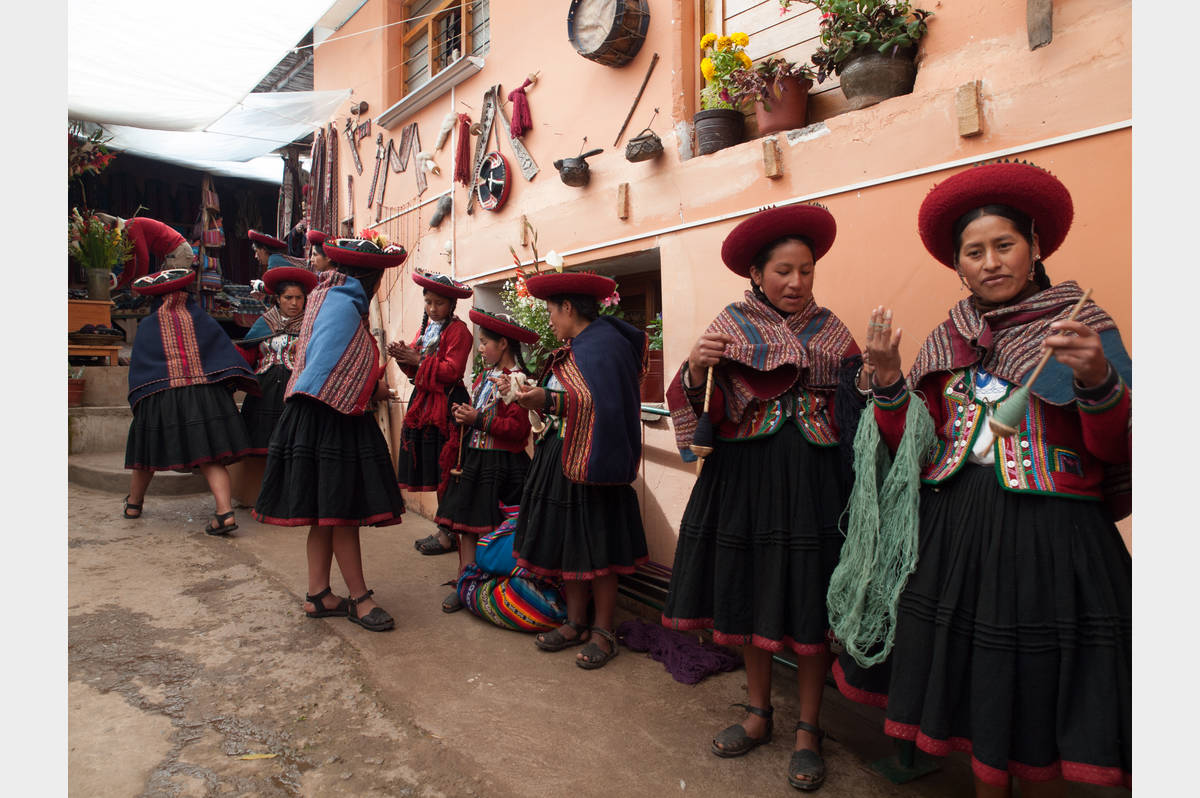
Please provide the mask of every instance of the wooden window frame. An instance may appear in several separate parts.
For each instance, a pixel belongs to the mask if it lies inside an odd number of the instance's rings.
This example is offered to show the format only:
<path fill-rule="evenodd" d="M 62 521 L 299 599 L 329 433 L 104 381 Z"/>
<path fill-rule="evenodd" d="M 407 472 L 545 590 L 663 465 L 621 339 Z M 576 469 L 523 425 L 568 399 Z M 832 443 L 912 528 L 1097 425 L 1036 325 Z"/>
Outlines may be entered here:
<path fill-rule="evenodd" d="M 458 57 L 471 54 L 473 49 L 472 32 L 477 25 L 473 10 L 474 0 L 441 0 L 426 10 L 422 19 L 406 25 L 401 37 L 401 70 L 400 85 L 404 96 L 420 87 L 412 87 L 412 76 L 408 64 L 414 43 L 424 40 L 426 47 L 427 75 L 421 85 L 430 81 L 457 60 L 450 53 L 435 72 L 434 68 L 439 59 L 435 44 L 435 23 L 445 14 L 457 8 L 459 12 L 458 29 Z M 412 8 L 423 0 L 406 0 L 401 7 L 405 18 L 412 12 Z M 490 2 L 488 8 L 490 18 Z"/>

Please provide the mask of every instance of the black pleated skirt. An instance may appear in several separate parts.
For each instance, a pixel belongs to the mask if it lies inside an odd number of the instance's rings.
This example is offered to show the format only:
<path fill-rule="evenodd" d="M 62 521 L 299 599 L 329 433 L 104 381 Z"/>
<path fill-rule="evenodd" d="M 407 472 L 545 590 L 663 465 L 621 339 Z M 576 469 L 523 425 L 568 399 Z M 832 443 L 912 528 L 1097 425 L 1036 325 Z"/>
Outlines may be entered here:
<path fill-rule="evenodd" d="M 789 647 L 802 656 L 828 651 L 828 623 L 825 594 L 844 539 L 837 525 L 848 495 L 837 447 L 812 446 L 792 422 L 769 437 L 738 442 L 717 441 L 694 486 L 683 516 L 662 623 L 677 630 L 712 628 L 715 641 L 725 645 L 752 645 L 775 653 Z"/>
<path fill-rule="evenodd" d="M 246 431 L 230 389 L 221 384 L 206 384 L 168 389 L 147 395 L 135 405 L 126 445 L 125 469 L 187 472 L 200 465 L 213 462 L 228 464 L 235 462 L 249 452 L 250 446 Z"/>
<path fill-rule="evenodd" d="M 486 535 L 506 520 L 500 509 L 501 504 L 511 506 L 519 504 L 531 458 L 523 451 L 516 453 L 500 450 L 481 450 L 467 447 L 463 454 L 462 475 L 458 477 L 451 476 L 447 489 L 439 504 L 435 517 L 437 523 L 452 531 Z"/>
<path fill-rule="evenodd" d="M 260 397 L 247 395 L 242 404 L 241 413 L 250 441 L 250 454 L 263 455 L 267 453 L 271 435 L 283 411 L 284 395 L 291 371 L 281 364 L 277 364 L 256 376 L 262 392 Z"/>
<path fill-rule="evenodd" d="M 402 432 L 402 447 L 398 455 L 397 476 L 401 488 L 413 492 L 429 492 L 436 491 L 442 479 L 442 470 L 439 466 L 439 458 L 447 439 L 435 425 L 421 427 L 403 427 Z"/>
<path fill-rule="evenodd" d="M 269 446 L 262 484 L 252 515 L 261 522 L 285 526 L 381 526 L 400 523 L 405 504 L 397 483 L 387 446 L 372 414 L 344 415 L 315 400 L 302 396 L 294 396 L 287 401 Z"/>
<path fill-rule="evenodd" d="M 887 708 L 886 732 L 939 756 L 957 750 L 971 752 L 974 774 L 987 783 L 1004 784 L 1010 775 L 1029 780 L 1065 779 L 1105 785 L 1131 785 L 1131 558 L 1101 503 L 1005 491 L 991 466 L 968 465 L 947 483 L 921 489 L 919 563 L 900 598 L 894 649 L 886 662 L 864 672 L 844 653 L 834 667 L 839 687 L 849 698 Z"/>
<path fill-rule="evenodd" d="M 520 502 L 521 509 L 514 537 L 514 548 L 520 565 L 542 576 L 573 580 L 586 580 L 611 573 L 632 574 L 638 565 L 649 560 L 637 496 L 631 485 L 587 485 L 569 481 L 562 472 L 562 439 L 551 435 L 536 447 Z"/>

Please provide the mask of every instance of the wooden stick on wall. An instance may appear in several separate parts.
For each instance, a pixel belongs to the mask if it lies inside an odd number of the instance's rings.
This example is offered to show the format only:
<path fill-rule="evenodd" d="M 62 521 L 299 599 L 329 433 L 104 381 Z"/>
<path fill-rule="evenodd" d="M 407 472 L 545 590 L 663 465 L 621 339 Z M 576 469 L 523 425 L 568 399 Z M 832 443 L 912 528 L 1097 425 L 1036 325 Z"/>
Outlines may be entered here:
<path fill-rule="evenodd" d="M 619 183 L 617 195 L 617 218 L 624 220 L 629 219 L 629 183 Z"/>
<path fill-rule="evenodd" d="M 1031 51 L 1048 44 L 1052 41 L 1052 0 L 1027 0 L 1027 9 L 1026 16 L 1029 47 Z"/>

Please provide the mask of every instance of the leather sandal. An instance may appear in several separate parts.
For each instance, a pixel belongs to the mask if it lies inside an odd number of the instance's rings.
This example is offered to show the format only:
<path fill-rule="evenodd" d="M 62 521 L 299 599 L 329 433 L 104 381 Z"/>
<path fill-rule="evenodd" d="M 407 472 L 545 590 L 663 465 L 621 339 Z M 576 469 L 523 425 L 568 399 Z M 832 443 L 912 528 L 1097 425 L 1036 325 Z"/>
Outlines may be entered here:
<path fill-rule="evenodd" d="M 124 499 L 123 517 L 131 520 L 141 518 L 143 505 L 130 503 L 128 500 L 130 496 L 128 494 Z M 137 515 L 130 515 L 128 511 L 133 510 L 137 511 Z"/>
<path fill-rule="evenodd" d="M 744 727 L 740 724 L 731 725 L 720 732 L 713 738 L 711 749 L 714 755 L 724 758 L 730 758 L 742 756 L 757 747 L 769 743 L 773 734 L 773 706 L 765 709 L 748 704 L 734 703 L 729 706 L 743 708 L 749 713 L 766 719 L 766 731 L 764 735 L 758 738 L 750 737 Z"/>
<path fill-rule="evenodd" d="M 449 535 L 450 541 L 450 548 L 445 547 L 439 540 L 437 535 L 433 534 L 425 538 L 415 541 L 414 545 L 417 551 L 424 555 L 434 555 L 450 553 L 458 550 L 458 544 L 456 538 L 453 534 Z"/>
<path fill-rule="evenodd" d="M 306 594 L 305 599 L 316 607 L 315 611 L 305 611 L 306 616 L 310 618 L 344 617 L 349 614 L 350 601 L 343 597 L 334 608 L 326 608 L 321 600 L 332 593 L 331 587 L 327 587 L 314 596 Z"/>
<path fill-rule="evenodd" d="M 441 608 L 444 613 L 453 613 L 465 608 L 457 590 L 454 590 L 442 601 Z"/>
<path fill-rule="evenodd" d="M 583 669 L 597 669 L 602 667 L 619 654 L 619 645 L 616 636 L 609 630 L 599 627 L 593 627 L 591 631 L 606 640 L 611 648 L 608 652 L 604 650 L 592 639 L 580 652 L 581 658 L 576 658 L 576 664 Z"/>
<path fill-rule="evenodd" d="M 817 727 L 802 721 L 797 721 L 793 731 L 806 731 L 815 735 L 818 740 L 817 746 L 819 750 L 804 749 L 793 752 L 789 762 L 788 781 L 791 786 L 802 791 L 814 791 L 822 785 L 825 779 L 825 764 L 820 754 L 821 743 L 826 736 L 825 732 Z M 808 776 L 808 779 L 800 779 L 795 776 Z"/>
<path fill-rule="evenodd" d="M 236 522 L 230 525 L 225 525 L 224 520 L 233 518 L 235 514 L 235 510 L 231 510 L 225 513 L 214 513 L 213 518 L 217 523 L 217 527 L 210 524 L 206 525 L 205 532 L 210 535 L 217 536 L 223 536 L 238 529 L 238 526 Z"/>
<path fill-rule="evenodd" d="M 590 639 L 590 632 L 588 625 L 576 623 L 568 619 L 563 625 L 568 626 L 576 632 L 576 636 L 572 638 L 565 637 L 557 628 L 547 632 L 540 633 L 535 636 L 535 645 L 541 650 L 551 652 L 559 651 L 577 645 L 581 645 Z M 588 639 L 583 637 L 584 633 L 589 633 Z"/>
<path fill-rule="evenodd" d="M 368 590 L 365 594 L 359 597 L 349 599 L 349 610 L 347 617 L 350 621 L 368 630 L 381 632 L 394 629 L 394 619 L 384 610 L 380 607 L 373 608 L 363 617 L 357 616 L 357 605 L 373 595 L 373 590 Z"/>

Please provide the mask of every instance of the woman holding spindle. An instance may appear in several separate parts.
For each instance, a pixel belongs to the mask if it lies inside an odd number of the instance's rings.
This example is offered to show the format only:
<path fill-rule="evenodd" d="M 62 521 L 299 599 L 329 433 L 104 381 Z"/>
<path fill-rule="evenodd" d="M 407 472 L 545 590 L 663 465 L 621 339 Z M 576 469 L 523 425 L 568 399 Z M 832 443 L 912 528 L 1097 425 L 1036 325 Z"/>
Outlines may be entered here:
<path fill-rule="evenodd" d="M 1052 286 L 1041 260 L 1060 247 L 1074 217 L 1070 193 L 1056 177 L 1029 163 L 1001 162 L 975 166 L 940 183 L 923 200 L 918 221 L 923 244 L 938 261 L 955 270 L 970 295 L 958 302 L 922 346 L 904 382 L 891 309 L 872 311 L 865 348 L 874 368 L 874 414 L 864 416 L 859 438 L 874 431 L 893 453 L 922 428 L 932 446 L 911 471 L 911 530 L 917 546 L 896 572 L 909 575 L 892 610 L 896 623 L 890 658 L 871 668 L 881 652 L 846 635 L 847 650 L 834 668 L 839 687 L 848 697 L 887 708 L 886 732 L 934 754 L 971 751 L 977 796 L 1008 796 L 1015 776 L 1022 796 L 1062 795 L 1066 780 L 1112 785 L 1130 785 L 1131 629 L 1131 559 L 1113 523 L 1120 497 L 1106 490 L 1105 475 L 1130 460 L 1130 361 L 1113 320 L 1071 281 Z M 858 479 L 874 466 L 874 452 L 856 445 Z M 878 517 L 885 520 L 905 515 L 881 490 Z M 849 561 L 857 530 L 855 499 L 843 561 Z M 836 585 L 830 589 L 830 615 L 835 614 Z M 1051 353 L 1040 375 L 1034 364 Z"/>
<path fill-rule="evenodd" d="M 743 299 L 727 306 L 699 339 L 666 393 L 680 451 L 707 455 L 683 516 L 662 623 L 676 629 L 712 628 L 715 642 L 743 647 L 748 691 L 745 720 L 716 734 L 710 750 L 718 757 L 736 757 L 770 741 L 774 730 L 771 694 L 772 655 L 789 648 L 797 655 L 799 712 L 787 781 L 805 792 L 817 789 L 825 779 L 819 718 L 824 679 L 831 662 L 824 594 L 844 540 L 837 524 L 850 488 L 849 457 L 839 452 L 839 442 L 853 440 L 855 423 L 865 404 L 868 375 L 850 331 L 831 311 L 818 305 L 813 295 L 815 265 L 833 245 L 837 224 L 827 209 L 816 205 L 797 205 L 761 211 L 737 226 L 724 241 L 720 255 L 728 268 L 751 281 Z"/>

